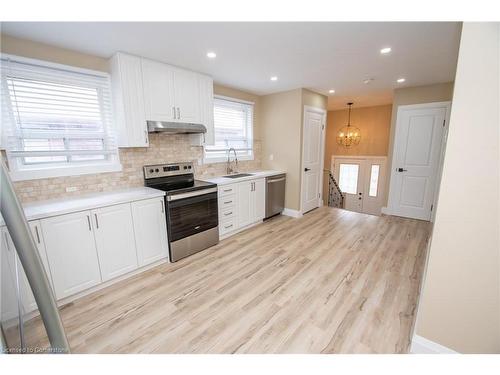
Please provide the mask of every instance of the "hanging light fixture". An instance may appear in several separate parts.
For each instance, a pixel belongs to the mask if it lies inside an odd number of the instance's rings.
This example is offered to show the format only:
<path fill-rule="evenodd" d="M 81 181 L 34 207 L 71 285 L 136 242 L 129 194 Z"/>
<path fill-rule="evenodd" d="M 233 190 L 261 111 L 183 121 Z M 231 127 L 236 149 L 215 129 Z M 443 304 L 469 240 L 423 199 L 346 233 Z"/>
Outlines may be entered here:
<path fill-rule="evenodd" d="M 350 122 L 352 102 L 347 103 L 349 108 L 348 117 L 348 124 L 339 130 L 337 137 L 337 143 L 347 148 L 354 146 L 359 144 L 361 137 L 361 133 L 359 128 L 351 126 Z"/>

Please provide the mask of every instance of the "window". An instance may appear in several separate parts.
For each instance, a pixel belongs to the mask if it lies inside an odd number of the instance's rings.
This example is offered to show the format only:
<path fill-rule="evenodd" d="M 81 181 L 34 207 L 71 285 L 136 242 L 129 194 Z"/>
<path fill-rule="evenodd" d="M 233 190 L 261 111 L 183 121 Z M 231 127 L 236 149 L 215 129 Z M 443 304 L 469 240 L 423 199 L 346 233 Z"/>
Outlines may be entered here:
<path fill-rule="evenodd" d="M 357 186 L 358 180 L 359 164 L 340 164 L 339 169 L 339 186 L 342 192 L 350 194 L 357 194 Z"/>
<path fill-rule="evenodd" d="M 371 197 L 375 197 L 377 196 L 378 188 L 378 183 L 379 175 L 380 165 L 372 165 L 371 168 L 370 179 L 369 192 L 369 196 Z"/>
<path fill-rule="evenodd" d="M 235 148 L 239 160 L 253 160 L 253 139 L 252 135 L 253 127 L 253 103 L 240 101 L 237 99 L 222 97 L 215 97 L 214 102 L 214 125 L 215 145 L 205 147 L 205 158 L 208 162 L 221 161 L 226 161 L 228 149 Z"/>
<path fill-rule="evenodd" d="M 2 130 L 3 144 L 6 149 L 13 180 L 50 177 L 120 170 L 118 151 L 112 127 L 112 120 L 109 76 L 107 74 L 22 58 L 2 56 L 1 76 L 2 114 Z"/>

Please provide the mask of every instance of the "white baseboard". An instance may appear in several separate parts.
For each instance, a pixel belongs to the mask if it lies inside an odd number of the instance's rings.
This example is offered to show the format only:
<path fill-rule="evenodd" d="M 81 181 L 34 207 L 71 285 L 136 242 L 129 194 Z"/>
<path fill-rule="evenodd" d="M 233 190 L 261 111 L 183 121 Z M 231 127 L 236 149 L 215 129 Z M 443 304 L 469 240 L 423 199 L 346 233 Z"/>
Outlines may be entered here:
<path fill-rule="evenodd" d="M 390 209 L 387 207 L 382 207 L 381 209 L 381 213 L 387 215 L 391 215 Z"/>
<path fill-rule="evenodd" d="M 414 335 L 412 341 L 410 351 L 411 354 L 459 354 L 459 353 L 449 348 L 418 335 Z"/>
<path fill-rule="evenodd" d="M 295 218 L 299 218 L 303 216 L 301 212 L 300 211 L 291 209 L 285 208 L 282 213 L 282 215 L 291 217 Z"/>

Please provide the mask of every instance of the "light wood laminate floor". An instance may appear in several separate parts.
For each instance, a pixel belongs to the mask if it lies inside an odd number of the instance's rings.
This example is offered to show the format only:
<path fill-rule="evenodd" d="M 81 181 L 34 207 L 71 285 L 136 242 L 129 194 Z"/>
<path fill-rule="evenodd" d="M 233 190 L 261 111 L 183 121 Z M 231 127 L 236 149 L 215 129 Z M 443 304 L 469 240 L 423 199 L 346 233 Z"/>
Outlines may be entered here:
<path fill-rule="evenodd" d="M 223 241 L 218 245 L 174 264 L 165 264 L 82 298 L 63 307 L 61 313 L 72 351 L 79 353 L 404 353 L 408 351 L 430 231 L 430 223 L 387 216 L 377 217 L 323 206 L 297 219 L 279 216 Z M 40 329 L 36 319 L 27 331 L 33 344 Z"/>

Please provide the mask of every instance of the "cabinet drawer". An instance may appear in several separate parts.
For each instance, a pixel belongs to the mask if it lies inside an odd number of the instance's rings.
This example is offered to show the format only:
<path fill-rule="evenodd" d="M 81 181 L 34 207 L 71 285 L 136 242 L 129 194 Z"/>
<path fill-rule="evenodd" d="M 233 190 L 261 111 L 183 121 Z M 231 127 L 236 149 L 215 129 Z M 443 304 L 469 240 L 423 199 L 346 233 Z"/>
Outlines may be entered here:
<path fill-rule="evenodd" d="M 220 221 L 224 221 L 228 219 L 232 218 L 236 216 L 236 208 L 234 205 L 233 207 L 229 207 L 224 209 L 221 209 L 219 212 L 219 219 Z"/>
<path fill-rule="evenodd" d="M 218 191 L 218 195 L 221 197 L 233 194 L 236 192 L 236 185 L 223 185 L 225 186 L 220 186 Z"/>
<path fill-rule="evenodd" d="M 234 206 L 236 203 L 236 196 L 235 194 L 231 194 L 219 198 L 218 203 L 219 211 L 225 210 L 227 208 Z"/>
<path fill-rule="evenodd" d="M 219 234 L 222 235 L 233 231 L 237 229 L 237 219 L 235 218 L 230 218 L 232 219 L 225 220 L 220 223 L 219 228 Z"/>

